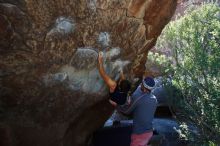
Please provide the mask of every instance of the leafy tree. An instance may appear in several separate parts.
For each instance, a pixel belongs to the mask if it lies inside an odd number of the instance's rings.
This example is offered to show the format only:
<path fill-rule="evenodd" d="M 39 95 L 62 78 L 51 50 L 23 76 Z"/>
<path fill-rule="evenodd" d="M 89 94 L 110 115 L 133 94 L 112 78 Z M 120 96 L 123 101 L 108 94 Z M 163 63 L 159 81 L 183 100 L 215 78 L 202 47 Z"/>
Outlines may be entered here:
<path fill-rule="evenodd" d="M 205 4 L 200 6 L 191 8 L 184 16 L 168 24 L 164 30 L 157 43 L 157 48 L 170 48 L 172 51 L 172 57 L 174 61 L 174 67 L 170 66 L 173 72 L 172 77 L 173 86 L 181 93 L 181 96 L 177 96 L 174 100 L 177 107 L 201 129 L 201 134 L 203 137 L 209 144 L 214 142 L 220 144 L 220 71 L 220 7 L 216 4 Z"/>
<path fill-rule="evenodd" d="M 157 74 L 162 75 L 167 75 L 170 71 L 172 63 L 172 59 L 171 57 L 167 57 L 166 55 L 156 52 L 153 52 L 149 51 L 148 54 L 147 60 L 148 58 L 148 60 L 145 65 L 147 69 L 156 68 L 157 68 L 157 69 L 159 73 Z"/>

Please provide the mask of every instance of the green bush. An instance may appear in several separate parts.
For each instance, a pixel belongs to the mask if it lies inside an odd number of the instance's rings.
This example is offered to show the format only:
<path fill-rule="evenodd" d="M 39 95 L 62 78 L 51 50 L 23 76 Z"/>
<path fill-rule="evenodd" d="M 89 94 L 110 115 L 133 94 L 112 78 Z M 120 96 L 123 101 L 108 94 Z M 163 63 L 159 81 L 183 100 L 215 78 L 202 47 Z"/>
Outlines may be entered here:
<path fill-rule="evenodd" d="M 172 63 L 172 58 L 170 57 L 165 56 L 164 54 L 160 54 L 156 52 L 156 53 L 149 51 L 146 64 L 145 65 L 147 69 L 152 68 L 157 68 L 159 72 L 160 75 L 164 75 L 163 76 L 168 74 L 171 70 L 169 70 L 173 67 L 171 67 Z"/>
<path fill-rule="evenodd" d="M 219 144 L 220 134 L 220 7 L 216 4 L 204 4 L 204 5 L 191 9 L 182 17 L 175 21 L 169 23 L 164 30 L 157 42 L 157 48 L 170 48 L 172 51 L 172 57 L 174 61 L 174 67 L 171 66 L 173 71 L 172 77 L 174 86 L 176 90 L 180 91 L 182 96 L 175 97 L 175 102 L 178 109 L 179 109 L 200 128 L 201 134 L 206 142 L 213 141 Z"/>

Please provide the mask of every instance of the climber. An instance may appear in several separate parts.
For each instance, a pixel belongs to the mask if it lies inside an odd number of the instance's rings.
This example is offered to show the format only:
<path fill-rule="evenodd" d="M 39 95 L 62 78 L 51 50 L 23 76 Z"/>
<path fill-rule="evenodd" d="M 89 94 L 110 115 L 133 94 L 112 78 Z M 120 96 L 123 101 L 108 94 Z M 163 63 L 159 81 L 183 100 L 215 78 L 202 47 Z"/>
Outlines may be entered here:
<path fill-rule="evenodd" d="M 131 87 L 131 85 L 129 81 L 125 79 L 124 75 L 122 71 L 120 73 L 120 77 L 119 81 L 116 81 L 110 78 L 106 73 L 103 66 L 103 59 L 102 52 L 99 52 L 98 57 L 98 66 L 99 72 L 101 76 L 109 88 L 110 93 L 109 91 L 110 97 L 109 102 L 114 106 L 120 105 L 124 105 L 127 101 L 128 94 Z"/>
<path fill-rule="evenodd" d="M 98 65 L 99 71 L 106 84 L 107 84 L 110 89 L 110 97 L 111 95 L 110 103 L 117 107 L 116 108 L 116 109 L 124 114 L 131 115 L 132 113 L 134 126 L 133 127 L 133 132 L 131 136 L 131 142 L 130 146 L 147 146 L 148 143 L 150 139 L 153 135 L 153 128 L 152 123 L 157 105 L 157 100 L 156 98 L 151 92 L 155 85 L 155 80 L 151 77 L 147 77 L 142 80 L 142 82 L 137 88 L 132 95 L 130 103 L 126 101 L 126 97 L 130 88 L 130 84 L 126 79 L 125 81 L 124 77 L 122 73 L 118 84 L 107 75 L 104 70 L 103 63 L 102 53 L 99 53 L 98 60 Z M 124 104 L 124 102 L 128 103 L 130 104 Z M 124 91 L 126 93 L 123 95 Z"/>
<path fill-rule="evenodd" d="M 131 142 L 130 146 L 147 146 L 148 143 L 153 134 L 153 128 L 152 123 L 157 105 L 157 100 L 156 98 L 151 92 L 155 85 L 155 83 L 154 79 L 150 77 L 147 77 L 142 80 L 142 82 L 137 88 L 131 96 L 131 102 L 129 105 L 121 106 L 117 106 L 117 110 L 125 114 L 132 114 L 134 126 L 133 124 L 133 131 L 131 137 Z"/>

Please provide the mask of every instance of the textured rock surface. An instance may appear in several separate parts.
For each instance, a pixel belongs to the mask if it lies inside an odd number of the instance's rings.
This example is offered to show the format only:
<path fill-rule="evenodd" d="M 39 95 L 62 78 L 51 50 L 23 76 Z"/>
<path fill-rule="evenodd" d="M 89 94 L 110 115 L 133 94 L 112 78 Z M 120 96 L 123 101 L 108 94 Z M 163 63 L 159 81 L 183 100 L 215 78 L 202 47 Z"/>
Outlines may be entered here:
<path fill-rule="evenodd" d="M 39 145 L 44 146 L 77 146 L 86 145 L 91 133 L 97 128 L 102 125 L 107 118 L 111 113 L 112 109 L 107 100 L 107 89 L 99 75 L 96 66 L 97 51 L 100 50 L 104 51 L 106 71 L 114 78 L 117 78 L 118 71 L 123 68 L 127 76 L 131 79 L 142 76 L 148 50 L 154 45 L 158 36 L 164 27 L 169 21 L 175 10 L 176 4 L 176 0 L 0 0 L 0 140 L 0 145 L 11 146 L 35 146 Z"/>

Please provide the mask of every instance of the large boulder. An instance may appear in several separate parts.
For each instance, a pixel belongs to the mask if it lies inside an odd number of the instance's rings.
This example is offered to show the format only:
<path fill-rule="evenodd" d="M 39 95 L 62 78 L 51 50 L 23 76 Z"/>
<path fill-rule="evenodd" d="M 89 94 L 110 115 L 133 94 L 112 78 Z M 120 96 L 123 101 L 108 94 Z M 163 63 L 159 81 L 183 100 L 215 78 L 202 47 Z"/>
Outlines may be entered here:
<path fill-rule="evenodd" d="M 145 69 L 144 67 L 148 50 L 154 45 L 163 28 L 170 20 L 175 11 L 177 0 L 0 0 L 0 146 L 81 146 L 86 145 L 93 131 L 102 125 L 112 112 L 113 108 L 108 103 L 108 91 L 106 86 L 100 76 L 97 69 L 97 52 L 100 50 L 104 52 L 105 68 L 112 78 L 117 79 L 119 70 L 123 69 L 127 77 L 131 79 L 141 77 Z"/>

